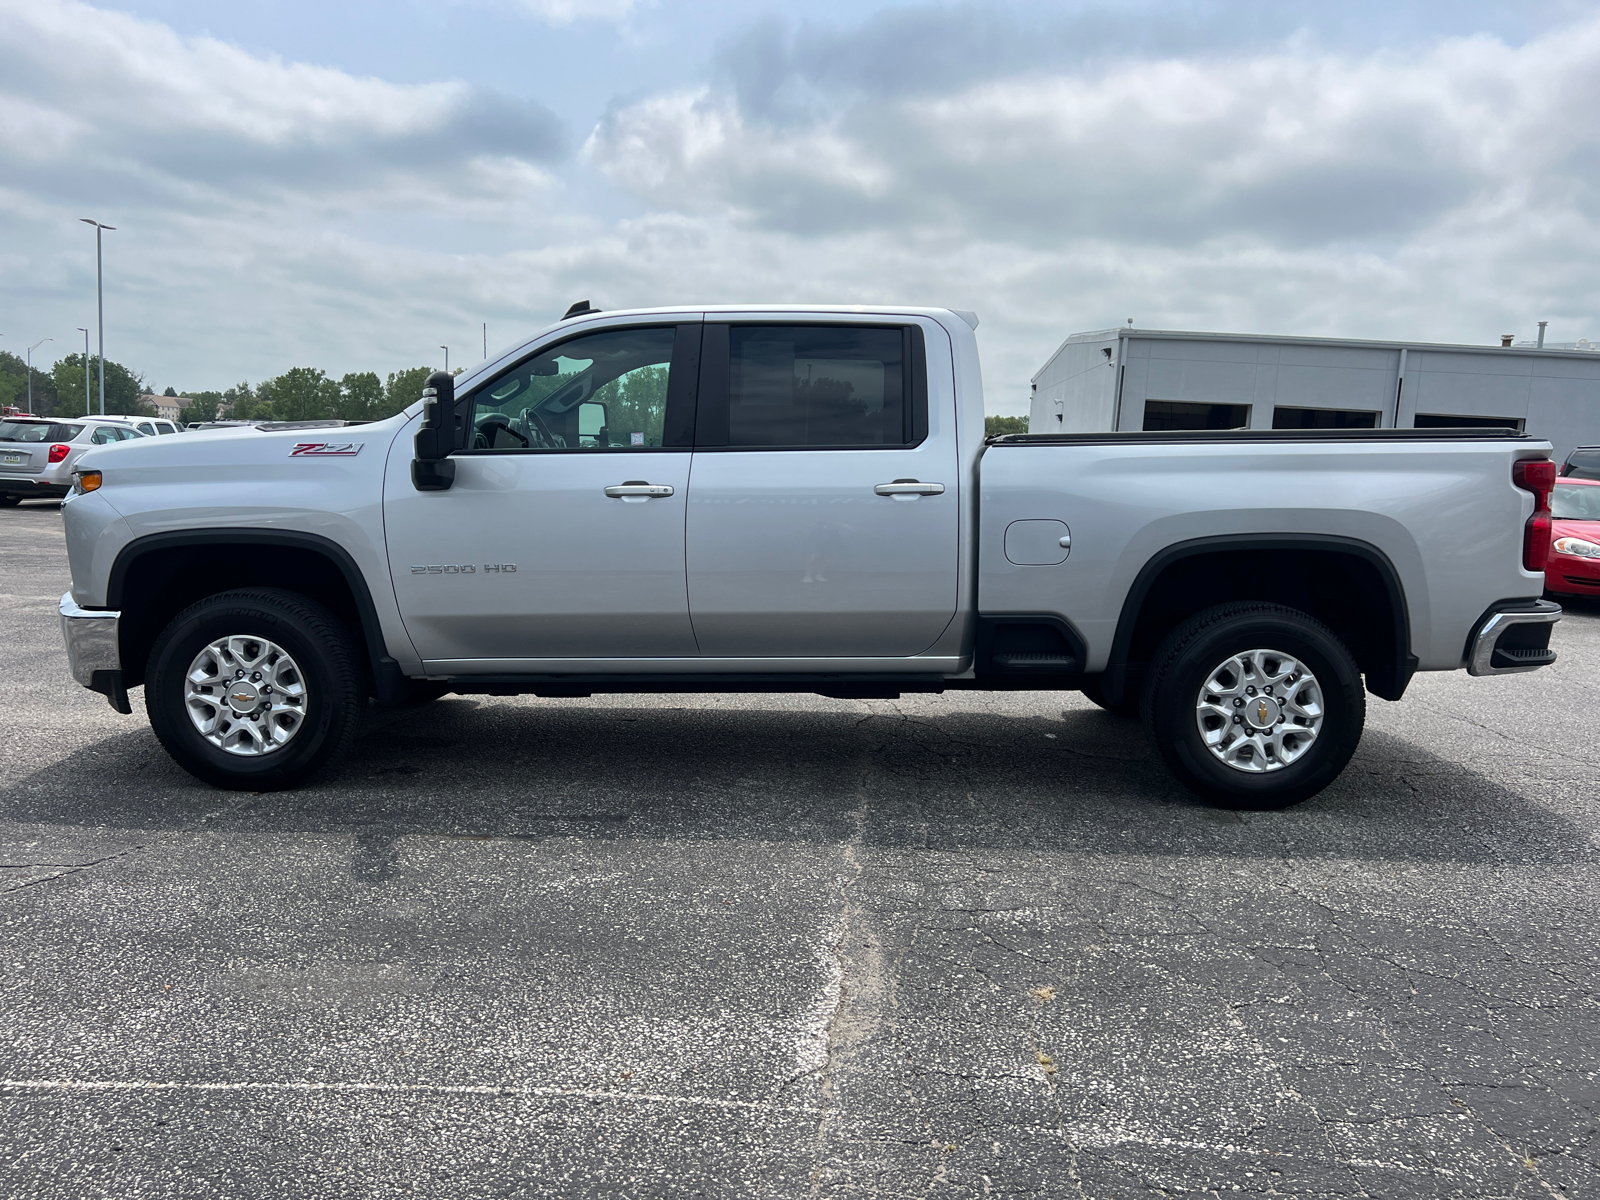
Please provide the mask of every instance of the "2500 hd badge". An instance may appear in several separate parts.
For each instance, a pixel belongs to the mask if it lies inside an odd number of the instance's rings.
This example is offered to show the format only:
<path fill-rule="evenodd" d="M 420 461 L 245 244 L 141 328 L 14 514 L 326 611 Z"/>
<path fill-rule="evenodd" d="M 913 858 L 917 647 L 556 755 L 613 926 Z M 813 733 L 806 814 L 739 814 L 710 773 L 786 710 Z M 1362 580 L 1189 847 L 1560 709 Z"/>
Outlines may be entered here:
<path fill-rule="evenodd" d="M 431 565 L 413 565 L 409 568 L 412 574 L 474 574 L 479 569 L 473 564 L 433 564 Z M 517 568 L 515 563 L 487 563 L 482 566 L 485 573 L 515 573 Z"/>

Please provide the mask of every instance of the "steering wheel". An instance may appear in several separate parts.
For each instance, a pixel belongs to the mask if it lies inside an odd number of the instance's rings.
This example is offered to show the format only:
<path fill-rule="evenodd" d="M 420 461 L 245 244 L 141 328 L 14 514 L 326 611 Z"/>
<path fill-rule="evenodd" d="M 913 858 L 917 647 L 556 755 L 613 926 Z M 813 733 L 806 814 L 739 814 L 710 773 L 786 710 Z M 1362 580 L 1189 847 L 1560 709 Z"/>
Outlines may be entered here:
<path fill-rule="evenodd" d="M 474 449 L 493 449 L 500 430 L 518 440 L 524 449 L 529 447 L 529 439 L 511 427 L 510 420 L 504 413 L 490 413 L 476 422 Z"/>
<path fill-rule="evenodd" d="M 532 407 L 525 410 L 523 415 L 529 423 L 530 428 L 546 448 L 557 449 L 565 449 L 564 443 L 558 440 L 542 417 Z"/>

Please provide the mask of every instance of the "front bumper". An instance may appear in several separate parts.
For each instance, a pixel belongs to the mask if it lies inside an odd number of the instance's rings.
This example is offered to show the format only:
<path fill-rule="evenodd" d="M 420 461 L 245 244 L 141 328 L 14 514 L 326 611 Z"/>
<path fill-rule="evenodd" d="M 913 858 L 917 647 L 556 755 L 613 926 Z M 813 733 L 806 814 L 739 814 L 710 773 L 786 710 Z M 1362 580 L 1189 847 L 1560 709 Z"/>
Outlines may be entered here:
<path fill-rule="evenodd" d="M 1548 648 L 1551 629 L 1562 617 L 1561 607 L 1544 599 L 1498 605 L 1485 615 L 1469 643 L 1467 659 L 1468 672 L 1472 675 L 1493 675 L 1531 671 L 1556 662 L 1556 653 Z"/>
<path fill-rule="evenodd" d="M 1546 570 L 1546 589 L 1553 592 L 1581 595 L 1600 595 L 1600 559 L 1582 557 L 1551 551 Z"/>
<path fill-rule="evenodd" d="M 58 609 L 71 672 L 75 680 L 84 686 L 105 695 L 116 710 L 125 714 L 131 712 L 120 664 L 119 639 L 120 612 L 109 610 L 87 610 L 78 606 L 67 592 L 61 597 Z"/>

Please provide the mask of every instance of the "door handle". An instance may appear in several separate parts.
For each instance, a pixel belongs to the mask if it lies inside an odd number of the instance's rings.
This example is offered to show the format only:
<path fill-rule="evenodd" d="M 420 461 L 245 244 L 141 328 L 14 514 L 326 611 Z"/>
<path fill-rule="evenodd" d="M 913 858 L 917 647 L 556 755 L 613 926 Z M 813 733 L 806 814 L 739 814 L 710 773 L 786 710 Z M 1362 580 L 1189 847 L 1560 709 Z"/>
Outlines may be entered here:
<path fill-rule="evenodd" d="M 652 485 L 645 481 L 628 481 L 622 484 L 604 487 L 604 493 L 607 497 L 616 498 L 638 497 L 640 498 L 667 497 L 674 495 L 674 488 L 670 485 Z"/>
<path fill-rule="evenodd" d="M 939 495 L 945 492 L 944 484 L 938 483 L 925 483 L 908 479 L 902 479 L 889 483 L 876 485 L 873 492 L 880 496 L 906 496 Z"/>

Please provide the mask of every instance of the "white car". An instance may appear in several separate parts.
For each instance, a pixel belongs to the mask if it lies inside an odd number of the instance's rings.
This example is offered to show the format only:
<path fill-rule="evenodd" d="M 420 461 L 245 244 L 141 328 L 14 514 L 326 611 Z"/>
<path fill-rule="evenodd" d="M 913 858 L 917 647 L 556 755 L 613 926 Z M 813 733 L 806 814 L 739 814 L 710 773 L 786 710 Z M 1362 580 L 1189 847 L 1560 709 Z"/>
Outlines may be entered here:
<path fill-rule="evenodd" d="M 180 426 L 166 419 L 116 414 L 107 414 L 102 419 L 121 422 L 130 425 L 146 436 L 170 435 L 180 432 Z"/>
<path fill-rule="evenodd" d="M 0 507 L 13 507 L 25 499 L 64 497 L 71 490 L 73 466 L 82 453 L 91 448 L 146 437 L 127 420 L 95 417 L 76 419 L 19 416 L 0 419 Z"/>

